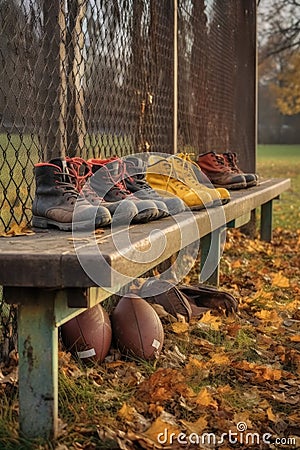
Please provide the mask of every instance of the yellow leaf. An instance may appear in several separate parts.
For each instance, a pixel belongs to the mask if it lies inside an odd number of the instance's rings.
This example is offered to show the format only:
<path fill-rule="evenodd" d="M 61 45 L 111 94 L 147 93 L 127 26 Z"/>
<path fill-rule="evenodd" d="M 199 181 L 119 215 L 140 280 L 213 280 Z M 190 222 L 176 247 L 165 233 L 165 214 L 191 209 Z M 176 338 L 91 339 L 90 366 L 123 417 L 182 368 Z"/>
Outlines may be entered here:
<path fill-rule="evenodd" d="M 0 236 L 5 237 L 10 237 L 22 235 L 30 235 L 35 234 L 34 232 L 25 226 L 21 224 L 20 225 L 16 224 L 13 224 L 10 229 L 6 232 L 0 233 Z"/>
<path fill-rule="evenodd" d="M 190 422 L 183 420 L 181 420 L 181 423 L 186 427 L 189 432 L 190 433 L 194 433 L 198 435 L 199 436 L 201 435 L 207 426 L 208 422 L 205 416 L 201 416 L 196 422 Z"/>
<path fill-rule="evenodd" d="M 221 365 L 227 365 L 230 363 L 230 359 L 229 358 L 226 354 L 222 353 L 215 353 L 212 357 L 210 362 L 214 364 Z"/>
<path fill-rule="evenodd" d="M 175 322 L 171 324 L 172 331 L 177 334 L 181 334 L 187 332 L 189 328 L 189 324 L 186 322 Z"/>
<path fill-rule="evenodd" d="M 207 311 L 202 317 L 200 320 L 201 323 L 204 323 L 210 326 L 211 328 L 212 329 L 218 331 L 220 327 L 221 323 L 221 322 L 220 318 L 211 314 L 211 311 Z"/>
<path fill-rule="evenodd" d="M 125 403 L 124 402 L 121 408 L 118 412 L 118 416 L 125 420 L 130 421 L 132 421 L 133 420 L 136 413 L 136 412 L 135 408 L 130 406 Z"/>
<path fill-rule="evenodd" d="M 184 372 L 188 375 L 192 375 L 201 371 L 207 370 L 207 364 L 205 361 L 201 361 L 196 358 L 190 358 L 189 362 L 186 365 L 184 369 Z"/>
<path fill-rule="evenodd" d="M 232 261 L 231 266 L 233 268 L 237 268 L 241 267 L 242 264 L 240 260 L 237 260 L 233 262 Z"/>
<path fill-rule="evenodd" d="M 282 376 L 282 371 L 279 369 L 274 369 L 271 367 L 257 364 L 244 360 L 236 363 L 235 366 L 240 369 L 247 371 L 251 371 L 251 372 L 255 373 L 255 378 L 258 382 L 262 382 L 268 380 L 280 380 Z"/>
<path fill-rule="evenodd" d="M 231 386 L 227 384 L 228 385 L 220 386 L 219 386 L 217 390 L 218 390 L 218 391 L 221 395 L 224 394 L 228 394 L 233 392 L 233 390 Z"/>
<path fill-rule="evenodd" d="M 290 339 L 292 342 L 300 342 L 300 335 L 293 335 L 295 336 L 291 336 Z"/>
<path fill-rule="evenodd" d="M 203 388 L 199 393 L 197 396 L 196 401 L 197 404 L 203 406 L 211 406 L 215 408 L 216 409 L 218 409 L 218 405 L 216 401 L 213 399 L 212 395 L 208 392 L 207 388 Z"/>
<path fill-rule="evenodd" d="M 273 412 L 271 407 L 270 406 L 267 410 L 267 416 L 269 420 L 273 422 L 277 422 L 277 417 Z"/>
<path fill-rule="evenodd" d="M 278 314 L 276 310 L 262 310 L 256 313 L 255 312 L 255 316 L 259 318 L 259 319 L 270 323 L 273 325 L 279 326 L 283 321 L 283 320 Z"/>
<path fill-rule="evenodd" d="M 285 307 L 287 310 L 292 312 L 293 311 L 298 311 L 296 310 L 300 309 L 300 304 L 299 300 L 296 299 L 289 303 L 285 305 Z"/>
<path fill-rule="evenodd" d="M 247 429 L 251 429 L 252 427 L 252 423 L 250 419 L 249 418 L 249 412 L 245 411 L 241 412 L 240 410 L 239 412 L 235 413 L 233 418 L 233 422 L 237 424 L 239 423 L 247 426 Z"/>
<path fill-rule="evenodd" d="M 165 438 L 169 436 L 169 438 L 173 432 L 173 437 L 174 435 L 173 441 L 175 441 L 176 436 L 178 436 L 181 431 L 178 427 L 171 423 L 161 419 L 159 416 L 143 434 L 149 437 L 153 442 L 157 444 L 158 442 L 158 437 L 160 436 L 165 439 Z M 165 443 L 168 444 L 168 442 Z"/>
<path fill-rule="evenodd" d="M 262 289 L 260 289 L 260 290 L 256 292 L 254 296 L 253 295 L 252 300 L 255 299 L 267 299 L 265 300 L 273 299 L 274 295 L 274 294 L 270 292 L 266 292 Z"/>
<path fill-rule="evenodd" d="M 264 367 L 261 372 L 261 377 L 259 373 L 257 373 L 256 377 L 259 381 L 262 377 L 263 380 L 272 380 L 272 381 L 276 380 L 280 380 L 282 376 L 282 371 L 279 369 L 275 369 L 268 367 Z"/>
<path fill-rule="evenodd" d="M 281 271 L 279 271 L 279 272 L 275 274 L 271 274 L 272 280 L 272 284 L 278 287 L 289 287 L 290 283 L 288 278 L 283 275 Z"/>

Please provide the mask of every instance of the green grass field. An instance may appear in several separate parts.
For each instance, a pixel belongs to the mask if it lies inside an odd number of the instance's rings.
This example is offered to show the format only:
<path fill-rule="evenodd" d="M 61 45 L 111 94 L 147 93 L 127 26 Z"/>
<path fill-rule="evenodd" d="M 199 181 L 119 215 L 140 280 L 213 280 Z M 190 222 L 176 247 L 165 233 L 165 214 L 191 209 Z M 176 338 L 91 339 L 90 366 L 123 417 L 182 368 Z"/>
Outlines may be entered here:
<path fill-rule="evenodd" d="M 298 145 L 259 145 L 257 149 L 257 172 L 262 177 L 291 178 L 291 189 L 283 193 L 279 202 L 274 201 L 274 208 L 273 223 L 274 227 L 280 227 L 295 230 L 300 228 L 300 198 L 299 194 L 300 190 L 300 144 Z"/>

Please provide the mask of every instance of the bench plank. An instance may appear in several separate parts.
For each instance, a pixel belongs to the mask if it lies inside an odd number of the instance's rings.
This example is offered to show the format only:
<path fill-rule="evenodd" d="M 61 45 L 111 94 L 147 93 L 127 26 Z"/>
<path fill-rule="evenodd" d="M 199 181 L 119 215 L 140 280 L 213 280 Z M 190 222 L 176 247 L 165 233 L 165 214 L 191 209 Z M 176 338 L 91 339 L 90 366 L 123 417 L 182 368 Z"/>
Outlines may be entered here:
<path fill-rule="evenodd" d="M 94 236 L 90 234 L 76 235 L 73 241 L 72 233 L 51 230 L 44 232 L 38 232 L 33 235 L 1 239 L 0 266 L 0 285 L 19 286 L 52 287 L 60 288 L 69 287 L 91 287 L 99 284 L 90 278 L 83 269 L 78 259 L 77 252 L 82 256 L 87 266 L 95 270 L 95 278 L 101 281 L 100 285 L 110 286 L 116 284 L 116 279 L 111 279 L 114 274 L 111 268 L 117 272 L 125 270 L 124 276 L 136 278 L 184 247 L 226 224 L 248 213 L 259 206 L 265 204 L 278 196 L 290 187 L 290 179 L 273 179 L 263 181 L 257 186 L 249 189 L 232 192 L 232 198 L 230 202 L 222 207 L 211 208 L 190 214 L 185 212 L 159 221 L 130 226 L 130 244 L 127 238 L 127 230 L 117 229 L 113 236 L 118 238 L 118 249 L 113 241 L 111 229 L 105 230 L 101 238 L 96 241 Z M 145 253 L 149 262 L 143 262 L 142 253 L 148 251 L 153 243 L 153 259 L 150 253 Z M 159 247 L 163 248 L 162 252 L 157 251 Z M 99 265 L 99 257 L 101 253 L 101 259 Z"/>

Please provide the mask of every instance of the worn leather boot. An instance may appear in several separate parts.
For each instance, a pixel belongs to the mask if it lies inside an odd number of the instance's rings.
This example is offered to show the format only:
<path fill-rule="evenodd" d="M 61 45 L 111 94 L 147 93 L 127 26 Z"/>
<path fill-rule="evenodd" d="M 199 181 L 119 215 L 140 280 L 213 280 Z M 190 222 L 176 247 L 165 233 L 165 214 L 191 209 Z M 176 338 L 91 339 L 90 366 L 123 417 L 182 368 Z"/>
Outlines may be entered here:
<path fill-rule="evenodd" d="M 160 217 L 171 215 L 175 215 L 184 211 L 185 210 L 185 206 L 182 200 L 177 197 L 172 197 L 174 198 L 160 196 L 146 181 L 146 165 L 143 160 L 132 155 L 125 158 L 126 172 L 128 176 L 124 180 L 128 190 L 140 199 L 144 199 L 153 200 L 161 213 Z"/>
<path fill-rule="evenodd" d="M 230 200 L 230 194 L 228 190 L 224 188 L 215 188 L 206 186 L 200 179 L 196 174 L 196 171 L 201 172 L 201 170 L 197 164 L 191 161 L 191 160 L 187 155 L 180 153 L 181 154 L 169 156 L 168 160 L 172 161 L 173 170 L 177 178 L 184 182 L 190 187 L 199 192 L 205 191 L 210 195 L 213 201 L 213 206 L 225 204 Z"/>
<path fill-rule="evenodd" d="M 149 303 L 161 305 L 165 310 L 168 313 L 176 319 L 178 319 L 178 315 L 184 317 L 187 322 L 189 322 L 192 316 L 192 310 L 189 301 L 184 294 L 181 293 L 174 284 L 165 280 L 159 279 L 150 279 L 145 282 L 142 286 L 138 294 Z"/>
<path fill-rule="evenodd" d="M 227 189 L 242 189 L 247 187 L 246 178 L 241 174 L 232 172 L 231 168 L 227 164 L 223 155 L 215 152 L 208 152 L 200 155 L 199 154 L 197 163 L 203 172 L 210 180 L 215 187 L 224 187 Z"/>
<path fill-rule="evenodd" d="M 181 199 L 186 205 L 186 206 L 192 210 L 200 210 L 210 206 L 214 203 L 211 197 L 206 191 L 196 191 L 188 186 L 186 183 L 177 179 L 174 173 L 172 164 L 169 160 L 169 158 L 155 157 L 150 156 L 149 158 L 146 175 L 146 182 L 162 196 L 177 197 Z"/>
<path fill-rule="evenodd" d="M 79 193 L 71 181 L 71 177 L 67 169 L 64 159 L 60 158 L 56 158 L 46 163 L 39 163 L 35 165 L 35 172 L 36 188 L 35 197 L 33 201 L 32 210 L 33 215 L 32 224 L 34 227 L 45 228 L 54 227 L 66 231 L 70 231 L 76 229 L 92 229 L 107 225 L 111 223 L 111 216 L 107 208 L 90 205 Z"/>
<path fill-rule="evenodd" d="M 191 158 L 188 154 L 184 153 L 179 153 L 174 156 L 180 158 L 184 161 L 184 169 L 183 174 L 188 173 L 189 180 L 191 180 L 192 186 L 198 184 L 199 189 L 206 190 L 212 197 L 214 206 L 223 205 L 229 202 L 231 197 L 229 191 L 224 188 L 213 188 L 212 183 L 208 179 L 202 172 L 198 164 L 194 161 Z"/>
<path fill-rule="evenodd" d="M 103 159 L 89 159 L 87 163 L 91 164 L 93 175 L 90 180 L 90 185 L 98 195 L 108 202 L 130 201 L 137 209 L 137 213 L 132 220 L 133 222 L 140 223 L 151 221 L 158 218 L 159 212 L 154 202 L 149 200 L 141 200 L 128 191 L 124 183 L 124 172 L 125 168 L 123 162 L 118 158 Z"/>
<path fill-rule="evenodd" d="M 223 155 L 228 166 L 234 174 L 242 174 L 245 178 L 247 186 L 247 188 L 250 187 L 257 185 L 257 175 L 252 173 L 245 173 L 238 167 L 238 163 L 237 154 L 234 152 L 224 152 Z"/>
<path fill-rule="evenodd" d="M 230 293 L 212 286 L 201 284 L 196 285 L 178 285 L 179 291 L 189 298 L 190 302 L 198 307 L 204 307 L 217 310 L 224 311 L 228 315 L 229 313 L 236 312 L 238 308 L 238 303 L 236 299 Z"/>
<path fill-rule="evenodd" d="M 138 214 L 138 210 L 134 203 L 126 199 L 118 201 L 105 201 L 103 197 L 99 196 L 91 186 L 90 179 L 93 176 L 92 167 L 87 161 L 79 157 L 67 157 L 66 160 L 69 171 L 74 175 L 74 182 L 81 195 L 93 206 L 103 206 L 107 208 L 113 218 L 114 224 L 129 224 L 132 220 Z"/>

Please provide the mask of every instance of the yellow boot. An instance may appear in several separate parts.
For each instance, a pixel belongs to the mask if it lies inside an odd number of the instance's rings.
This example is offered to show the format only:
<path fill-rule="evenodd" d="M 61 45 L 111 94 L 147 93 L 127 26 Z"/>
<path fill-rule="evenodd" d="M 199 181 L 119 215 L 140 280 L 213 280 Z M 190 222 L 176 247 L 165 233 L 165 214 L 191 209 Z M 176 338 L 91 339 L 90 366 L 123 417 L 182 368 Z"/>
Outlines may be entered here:
<path fill-rule="evenodd" d="M 227 189 L 223 188 L 210 188 L 204 184 L 205 182 L 205 177 L 197 163 L 192 160 L 188 154 L 184 153 L 179 153 L 174 156 L 169 157 L 174 159 L 178 172 L 184 177 L 184 172 L 190 181 L 187 183 L 196 187 L 198 183 L 201 187 L 201 189 L 207 190 L 213 199 L 215 205 L 221 204 L 224 205 L 230 201 L 230 193 Z M 180 163 L 178 162 L 178 158 L 182 159 L 187 164 L 183 164 L 183 168 L 180 168 Z"/>
<path fill-rule="evenodd" d="M 157 191 L 163 196 L 176 196 L 183 200 L 190 209 L 195 210 L 202 209 L 212 205 L 212 197 L 205 191 L 195 190 L 182 181 L 178 180 L 174 174 L 171 161 L 170 163 L 168 159 L 155 155 L 149 157 L 148 165 L 146 175 L 146 179 L 150 186 Z"/>

